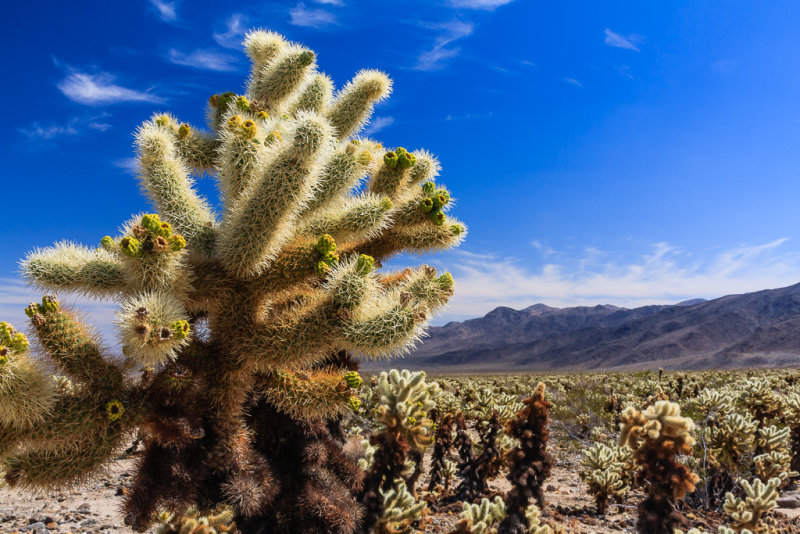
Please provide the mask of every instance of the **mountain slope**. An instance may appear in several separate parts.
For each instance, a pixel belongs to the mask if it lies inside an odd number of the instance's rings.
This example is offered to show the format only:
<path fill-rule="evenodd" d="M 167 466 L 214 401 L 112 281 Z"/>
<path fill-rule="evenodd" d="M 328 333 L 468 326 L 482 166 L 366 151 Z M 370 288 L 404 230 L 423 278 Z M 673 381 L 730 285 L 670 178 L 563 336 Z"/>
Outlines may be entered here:
<path fill-rule="evenodd" d="M 403 367 L 432 369 L 442 372 L 608 369 L 681 368 L 690 369 L 761 366 L 784 366 L 800 364 L 800 284 L 789 287 L 739 295 L 732 295 L 709 301 L 697 299 L 670 306 L 650 306 L 628 309 L 611 306 L 580 307 L 559 309 L 538 304 L 522 310 L 500 307 L 481 318 L 431 328 L 428 337 L 416 350 L 402 361 Z"/>

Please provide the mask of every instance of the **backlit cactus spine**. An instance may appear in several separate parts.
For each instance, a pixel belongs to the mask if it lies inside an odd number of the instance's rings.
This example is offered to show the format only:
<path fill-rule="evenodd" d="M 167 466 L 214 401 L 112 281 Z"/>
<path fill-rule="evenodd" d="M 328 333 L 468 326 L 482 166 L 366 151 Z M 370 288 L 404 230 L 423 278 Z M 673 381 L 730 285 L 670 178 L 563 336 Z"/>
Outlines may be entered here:
<path fill-rule="evenodd" d="M 0 403 L 0 458 L 10 483 L 37 489 L 69 484 L 109 462 L 123 437 L 138 428 L 144 435 L 145 452 L 125 504 L 126 523 L 141 531 L 151 525 L 162 507 L 179 514 L 195 504 L 204 513 L 221 504 L 230 506 L 240 531 L 260 531 L 353 533 L 362 521 L 362 508 L 352 495 L 361 493 L 363 476 L 336 431 L 336 418 L 358 408 L 356 364 L 347 353 L 384 358 L 402 353 L 417 340 L 430 316 L 445 304 L 453 292 L 453 277 L 427 266 L 391 273 L 379 271 L 384 261 L 399 254 L 445 250 L 461 243 L 467 228 L 449 215 L 407 218 L 405 208 L 426 194 L 440 167 L 426 151 L 395 150 L 397 166 L 380 143 L 356 136 L 369 119 L 374 105 L 389 95 L 392 81 L 380 71 L 363 70 L 337 94 L 328 76 L 317 70 L 315 53 L 272 32 L 252 31 L 244 43 L 253 65 L 245 94 L 219 93 L 208 100 L 208 132 L 161 112 L 143 123 L 135 133 L 139 180 L 155 211 L 132 216 L 117 235 L 102 237 L 98 248 L 64 242 L 31 252 L 21 265 L 29 283 L 48 292 L 73 292 L 120 301 L 116 324 L 125 362 L 111 359 L 79 317 L 50 296 L 28 310 L 41 348 L 76 387 L 58 388 L 21 352 L 0 365 L 1 392 L 41 390 L 39 400 L 19 392 L 13 404 Z M 394 412 L 405 419 L 391 425 L 411 448 L 428 442 L 425 397 L 422 411 L 414 404 Z M 205 174 L 217 179 L 223 209 L 219 212 L 196 191 L 194 181 Z M 440 197 L 442 214 L 453 203 Z"/>

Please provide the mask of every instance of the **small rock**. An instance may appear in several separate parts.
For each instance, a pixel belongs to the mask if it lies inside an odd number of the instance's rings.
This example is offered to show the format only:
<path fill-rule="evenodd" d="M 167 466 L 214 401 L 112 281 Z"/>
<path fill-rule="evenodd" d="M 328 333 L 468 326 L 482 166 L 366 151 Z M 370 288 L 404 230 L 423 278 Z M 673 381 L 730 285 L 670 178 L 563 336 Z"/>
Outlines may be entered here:
<path fill-rule="evenodd" d="M 777 501 L 777 506 L 780 508 L 784 508 L 793 509 L 800 508 L 800 498 L 796 495 L 785 495 L 778 498 Z"/>
<path fill-rule="evenodd" d="M 77 509 L 78 512 L 86 513 L 90 511 L 91 510 L 91 506 L 87 503 L 82 503 L 84 504 L 79 505 Z"/>

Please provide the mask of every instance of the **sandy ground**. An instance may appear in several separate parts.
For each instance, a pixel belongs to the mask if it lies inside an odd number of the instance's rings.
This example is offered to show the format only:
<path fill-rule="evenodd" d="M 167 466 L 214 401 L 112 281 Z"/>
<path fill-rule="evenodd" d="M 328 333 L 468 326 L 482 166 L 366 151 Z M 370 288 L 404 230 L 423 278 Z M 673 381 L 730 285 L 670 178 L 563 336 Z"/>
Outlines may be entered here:
<path fill-rule="evenodd" d="M 120 508 L 121 495 L 132 480 L 133 456 L 120 456 L 107 472 L 70 491 L 38 495 L 32 495 L 8 488 L 0 488 L 0 533 L 50 533 L 93 534 L 97 533 L 132 534 L 132 530 L 124 526 Z M 569 534 L 583 534 L 634 533 L 635 506 L 638 496 L 634 494 L 627 503 L 612 506 L 607 517 L 599 518 L 594 515 L 594 505 L 577 474 L 579 456 L 561 451 L 556 455 L 563 458 L 556 465 L 546 487 L 548 510 L 545 520 L 563 525 Z M 425 531 L 434 534 L 446 534 L 458 522 L 461 507 L 456 504 L 428 516 Z M 783 534 L 800 533 L 800 491 L 782 494 L 782 502 L 795 503 L 799 508 L 782 508 L 778 510 L 783 526 Z M 691 526 L 702 526 L 716 533 L 716 523 L 712 517 L 691 517 Z M 491 482 L 491 488 L 496 491 L 507 491 L 509 482 L 500 478 Z M 418 488 L 427 487 L 427 476 L 422 476 Z M 426 472 L 430 461 L 426 457 L 425 466 Z"/>

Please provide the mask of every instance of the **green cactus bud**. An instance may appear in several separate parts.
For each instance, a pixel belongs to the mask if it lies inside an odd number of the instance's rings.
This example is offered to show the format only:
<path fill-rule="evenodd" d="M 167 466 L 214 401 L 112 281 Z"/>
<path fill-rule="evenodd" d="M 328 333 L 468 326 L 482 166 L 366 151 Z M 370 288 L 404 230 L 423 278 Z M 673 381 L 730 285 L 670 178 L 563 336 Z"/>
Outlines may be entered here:
<path fill-rule="evenodd" d="M 176 339 L 183 339 L 187 338 L 190 332 L 190 326 L 188 321 L 182 320 L 173 322 L 170 326 L 172 333 Z"/>
<path fill-rule="evenodd" d="M 430 218 L 435 225 L 439 226 L 443 225 L 446 219 L 445 214 L 441 211 L 437 209 L 430 212 Z"/>
<path fill-rule="evenodd" d="M 430 198 L 423 198 L 420 203 L 420 208 L 423 213 L 427 213 L 431 212 L 434 208 L 434 203 L 432 199 Z"/>
<path fill-rule="evenodd" d="M 217 95 L 216 96 L 216 107 L 222 110 L 226 110 L 229 104 L 233 99 L 236 95 L 232 92 L 227 92 Z"/>
<path fill-rule="evenodd" d="M 321 237 L 320 237 L 316 245 L 316 249 L 320 254 L 324 255 L 329 252 L 335 252 L 337 248 L 333 237 L 328 234 L 325 234 Z"/>
<path fill-rule="evenodd" d="M 250 104 L 248 100 L 245 96 L 239 96 L 236 100 L 236 106 L 239 110 L 244 111 L 249 111 L 250 107 Z"/>
<path fill-rule="evenodd" d="M 361 385 L 363 381 L 360 375 L 357 371 L 350 371 L 344 374 L 344 380 L 349 387 L 354 389 L 358 389 Z"/>
<path fill-rule="evenodd" d="M 351 396 L 348 400 L 347 404 L 350 409 L 354 412 L 358 412 L 360 408 L 361 404 L 361 402 L 359 398 L 355 396 Z"/>
<path fill-rule="evenodd" d="M 215 94 L 209 97 L 209 105 L 212 107 L 216 108 L 218 105 L 218 98 L 219 98 L 217 94 Z"/>
<path fill-rule="evenodd" d="M 172 232 L 172 228 L 170 224 L 166 222 L 161 222 L 155 234 L 162 237 L 167 238 L 171 236 Z"/>
<path fill-rule="evenodd" d="M 361 144 L 360 140 L 356 139 L 352 139 L 351 138 L 350 143 L 357 146 L 360 146 Z"/>
<path fill-rule="evenodd" d="M 434 208 L 439 209 L 448 203 L 450 199 L 449 193 L 443 189 L 438 189 L 434 194 L 432 198 L 434 204 Z"/>
<path fill-rule="evenodd" d="M 9 346 L 10 349 L 13 353 L 18 354 L 25 352 L 29 347 L 29 342 L 26 336 L 21 332 L 15 332 L 12 337 Z"/>
<path fill-rule="evenodd" d="M 360 254 L 356 262 L 356 266 L 355 269 L 358 274 L 364 276 L 368 274 L 373 270 L 374 266 L 374 258 L 368 255 Z"/>
<path fill-rule="evenodd" d="M 254 121 L 250 119 L 248 119 L 243 122 L 242 128 L 246 139 L 254 139 L 257 134 L 257 127 Z"/>
<path fill-rule="evenodd" d="M 7 363 L 10 359 L 10 350 L 6 347 L 2 345 L 0 345 L 0 366 L 1 366 Z"/>
<path fill-rule="evenodd" d="M 106 404 L 105 410 L 107 419 L 111 421 L 116 421 L 120 419 L 125 412 L 125 408 L 122 402 L 118 400 L 112 400 Z"/>
<path fill-rule="evenodd" d="M 9 323 L 5 322 L 0 322 L 0 344 L 5 345 L 10 345 L 14 329 Z"/>
<path fill-rule="evenodd" d="M 125 236 L 120 242 L 120 247 L 123 253 L 133 258 L 137 258 L 142 256 L 143 252 L 140 241 L 135 238 Z"/>
<path fill-rule="evenodd" d="M 398 147 L 395 149 L 395 153 L 399 156 L 398 157 L 403 154 L 407 154 L 407 150 L 403 147 Z"/>
<path fill-rule="evenodd" d="M 366 166 L 372 162 L 373 158 L 371 153 L 365 150 L 360 152 L 357 157 L 357 161 L 359 165 Z"/>
<path fill-rule="evenodd" d="M 269 118 L 269 114 L 265 111 L 259 111 L 257 115 L 257 118 L 260 120 L 268 120 Z"/>
<path fill-rule="evenodd" d="M 187 123 L 183 123 L 179 126 L 178 133 L 178 138 L 180 139 L 184 139 L 188 137 L 191 133 L 191 128 Z"/>
<path fill-rule="evenodd" d="M 429 181 L 422 184 L 422 189 L 423 193 L 427 196 L 431 196 L 435 192 L 436 188 L 435 182 Z"/>
<path fill-rule="evenodd" d="M 455 224 L 450 227 L 450 231 L 453 236 L 457 236 L 461 235 L 464 231 L 464 226 L 460 224 Z"/>
<path fill-rule="evenodd" d="M 158 214 L 146 214 L 142 216 L 141 225 L 143 227 L 151 233 L 155 235 L 159 235 L 159 229 L 161 222 L 160 218 Z"/>
<path fill-rule="evenodd" d="M 155 121 L 157 125 L 164 127 L 168 125 L 169 125 L 170 121 L 168 116 L 164 115 L 160 115 L 162 116 L 157 117 Z"/>
<path fill-rule="evenodd" d="M 315 266 L 315 270 L 316 274 L 322 277 L 326 276 L 330 270 L 330 266 L 323 261 L 318 261 Z"/>
<path fill-rule="evenodd" d="M 170 247 L 172 251 L 179 251 L 186 247 L 186 241 L 184 237 L 180 234 L 176 234 L 170 237 Z"/>
<path fill-rule="evenodd" d="M 54 312 L 59 309 L 59 302 L 57 296 L 54 294 L 48 294 L 43 296 L 41 309 L 46 313 Z"/>
<path fill-rule="evenodd" d="M 405 152 L 398 155 L 398 166 L 403 169 L 407 169 L 412 167 L 416 162 L 416 156 L 412 153 Z"/>
<path fill-rule="evenodd" d="M 324 254 L 323 253 L 322 261 L 328 264 L 329 265 L 333 265 L 339 262 L 339 255 L 335 252 L 329 252 Z"/>
<path fill-rule="evenodd" d="M 389 151 L 384 154 L 384 163 L 387 168 L 393 169 L 398 166 L 399 159 L 396 153 L 392 151 Z"/>
<path fill-rule="evenodd" d="M 267 146 L 277 141 L 281 140 L 281 135 L 279 131 L 278 130 L 274 130 L 274 131 L 267 135 L 264 142 L 265 146 Z"/>
<path fill-rule="evenodd" d="M 101 239 L 100 243 L 101 247 L 106 250 L 109 251 L 113 250 L 115 245 L 113 238 L 110 236 L 105 236 Z"/>
<path fill-rule="evenodd" d="M 39 304 L 31 302 L 25 309 L 25 313 L 29 318 L 33 318 L 37 313 L 41 313 L 41 307 Z"/>
<path fill-rule="evenodd" d="M 452 276 L 448 271 L 437 278 L 436 280 L 439 286 L 446 290 L 452 289 L 454 285 L 454 280 Z"/>

